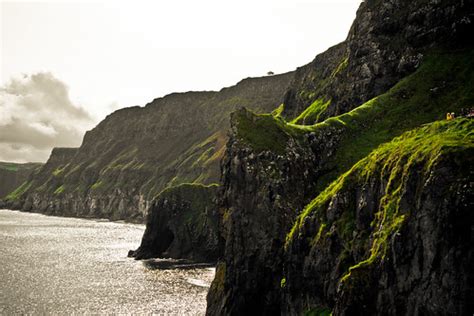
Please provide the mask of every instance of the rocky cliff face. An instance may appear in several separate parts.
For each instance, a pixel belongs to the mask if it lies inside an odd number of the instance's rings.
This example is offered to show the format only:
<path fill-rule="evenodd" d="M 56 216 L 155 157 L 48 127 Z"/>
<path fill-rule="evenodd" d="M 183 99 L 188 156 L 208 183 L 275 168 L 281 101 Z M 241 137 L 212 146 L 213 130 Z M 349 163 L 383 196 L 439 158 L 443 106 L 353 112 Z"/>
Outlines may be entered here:
<path fill-rule="evenodd" d="M 29 163 L 21 164 L 5 162 L 0 162 L 0 199 L 5 198 L 17 188 L 23 184 L 33 172 L 40 168 L 42 164 L 38 163 Z"/>
<path fill-rule="evenodd" d="M 402 78 L 416 70 L 422 62 L 425 55 L 440 46 L 463 47 L 470 44 L 469 34 L 473 33 L 474 9 L 473 1 L 444 0 L 416 1 L 392 0 L 388 1 L 368 0 L 361 3 L 357 15 L 346 40 L 342 43 L 317 56 L 311 63 L 298 69 L 293 82 L 285 97 L 283 114 L 286 119 L 305 124 L 322 121 L 328 117 L 341 114 L 351 110 L 372 98 L 386 91 Z"/>
<path fill-rule="evenodd" d="M 159 257 L 181 259 L 187 259 L 199 262 L 216 262 L 221 253 L 218 230 L 219 216 L 216 201 L 218 185 L 205 186 L 200 184 L 183 184 L 165 190 L 158 195 L 153 202 L 148 212 L 146 229 L 140 246 L 137 250 L 129 252 L 129 256 L 139 259 L 146 259 Z"/>
<path fill-rule="evenodd" d="M 285 267 L 282 279 L 283 314 L 299 315 L 302 311 L 327 309 L 338 315 L 359 315 L 364 314 L 393 315 L 470 315 L 474 309 L 471 299 L 474 294 L 472 284 L 474 275 L 471 267 L 474 263 L 472 227 L 474 216 L 471 211 L 473 206 L 473 167 L 474 138 L 465 139 L 465 134 L 473 130 L 474 121 L 465 119 L 460 119 L 453 122 L 437 122 L 407 133 L 391 142 L 381 146 L 343 175 L 310 203 L 299 217 L 287 238 Z"/>
<path fill-rule="evenodd" d="M 285 99 L 285 108 L 268 115 L 253 115 L 246 110 L 234 114 L 232 135 L 222 162 L 223 180 L 219 205 L 225 211 L 222 221 L 222 230 L 225 241 L 224 256 L 217 266 L 216 276 L 208 295 L 208 315 L 269 314 L 328 314 L 345 315 L 370 314 L 470 314 L 474 310 L 468 298 L 472 293 L 471 248 L 472 238 L 469 234 L 472 219 L 467 211 L 472 203 L 471 188 L 472 170 L 468 168 L 473 143 L 472 122 L 462 120 L 450 126 L 438 125 L 417 130 L 424 124 L 444 119 L 446 112 L 458 112 L 474 103 L 474 52 L 465 31 L 472 28 L 472 3 L 455 1 L 416 1 L 409 4 L 401 1 L 367 1 L 362 3 L 347 41 L 329 49 L 308 66 L 299 69 Z M 325 200 L 322 212 L 326 217 L 319 219 L 313 209 Z M 402 143 L 391 140 L 404 134 Z M 404 139 L 414 147 L 403 147 Z M 451 268 L 439 258 L 447 258 Z M 299 125 L 319 121 L 316 125 Z"/>
<path fill-rule="evenodd" d="M 222 232 L 225 243 L 225 255 L 218 268 L 218 275 L 209 293 L 210 302 L 208 314 L 272 314 L 278 311 L 279 296 L 270 291 L 280 282 L 273 276 L 281 271 L 281 255 L 285 232 L 289 229 L 298 209 L 311 197 L 312 189 L 311 185 L 314 181 L 312 170 L 316 160 L 311 150 L 290 138 L 271 115 L 256 116 L 243 108 L 231 116 L 233 136 L 228 144 L 222 165 L 223 188 L 219 195 L 223 223 Z M 301 139 L 301 144 L 306 144 L 305 140 Z M 301 177 L 293 177 L 298 173 Z"/>
<path fill-rule="evenodd" d="M 38 174 L 29 179 L 27 190 L 7 202 L 11 207 L 57 215 L 89 217 L 100 217 L 114 219 L 143 220 L 154 196 L 167 187 L 189 182 L 209 184 L 219 180 L 219 161 L 222 156 L 227 138 L 225 131 L 228 127 L 228 114 L 240 106 L 246 106 L 258 112 L 268 112 L 274 109 L 281 101 L 283 93 L 292 77 L 292 73 L 268 77 L 244 79 L 235 86 L 216 92 L 198 92 L 176 93 L 155 100 L 144 107 L 135 107 L 119 110 L 110 115 L 91 131 L 87 132 L 80 148 L 66 152 L 61 149 L 54 150 L 48 162 Z"/>

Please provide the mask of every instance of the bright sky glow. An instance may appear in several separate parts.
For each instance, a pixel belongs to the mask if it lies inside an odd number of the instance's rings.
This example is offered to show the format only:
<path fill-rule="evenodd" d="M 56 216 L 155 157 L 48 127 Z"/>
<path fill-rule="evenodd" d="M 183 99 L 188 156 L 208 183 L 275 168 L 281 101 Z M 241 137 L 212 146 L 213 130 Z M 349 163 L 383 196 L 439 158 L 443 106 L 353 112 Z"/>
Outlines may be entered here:
<path fill-rule="evenodd" d="M 243 78 L 251 76 L 263 76 L 270 70 L 278 73 L 292 70 L 312 60 L 316 54 L 345 39 L 361 0 L 321 0 L 317 1 L 287 0 L 250 0 L 228 1 L 217 0 L 129 1 L 48 2 L 1 2 L 1 86 L 13 76 L 48 71 L 68 85 L 74 102 L 84 107 L 98 119 L 109 113 L 114 108 L 144 104 L 155 98 L 171 92 L 193 90 L 215 90 L 234 84 Z"/>
<path fill-rule="evenodd" d="M 23 81 L 26 87 L 42 87 L 46 84 L 54 84 L 54 77 L 67 86 L 71 105 L 84 108 L 92 118 L 92 126 L 114 110 L 123 107 L 146 104 L 155 98 L 174 92 L 194 90 L 217 90 L 234 84 L 246 77 L 264 76 L 270 70 L 277 73 L 290 71 L 311 61 L 315 55 L 344 40 L 356 13 L 360 0 L 228 0 L 105 1 L 58 1 L 46 2 L 2 1 L 0 5 L 0 87 L 7 87 L 12 78 L 20 78 L 42 72 L 35 83 Z M 54 134 L 45 121 L 26 123 L 45 133 Z M 9 103 L 12 110 L 16 105 Z M 29 104 L 34 104 L 30 97 Z"/>

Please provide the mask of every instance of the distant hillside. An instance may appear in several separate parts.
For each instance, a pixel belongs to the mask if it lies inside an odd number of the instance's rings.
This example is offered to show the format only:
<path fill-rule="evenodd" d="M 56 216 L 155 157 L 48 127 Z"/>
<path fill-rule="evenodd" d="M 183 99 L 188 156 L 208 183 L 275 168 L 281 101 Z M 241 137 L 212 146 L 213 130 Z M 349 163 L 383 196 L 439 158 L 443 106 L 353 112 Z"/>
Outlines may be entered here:
<path fill-rule="evenodd" d="M 217 92 L 197 92 L 175 93 L 157 99 L 143 107 L 132 107 L 119 110 L 108 116 L 92 130 L 87 132 L 80 148 L 54 148 L 49 160 L 40 171 L 29 179 L 16 195 L 6 201 L 12 207 L 30 211 L 61 215 L 135 220 L 142 221 L 153 197 L 165 188 L 183 183 L 198 183 L 209 184 L 219 181 L 219 164 L 227 139 L 226 132 L 229 126 L 229 113 L 240 107 L 244 106 L 259 112 L 269 112 L 279 105 L 294 73 L 245 79 L 236 85 Z"/>
<path fill-rule="evenodd" d="M 40 168 L 43 165 L 40 163 L 24 163 L 24 164 L 5 162 L 0 162 L 0 199 L 4 198 L 18 187 L 24 182 L 25 182 L 32 173 Z"/>

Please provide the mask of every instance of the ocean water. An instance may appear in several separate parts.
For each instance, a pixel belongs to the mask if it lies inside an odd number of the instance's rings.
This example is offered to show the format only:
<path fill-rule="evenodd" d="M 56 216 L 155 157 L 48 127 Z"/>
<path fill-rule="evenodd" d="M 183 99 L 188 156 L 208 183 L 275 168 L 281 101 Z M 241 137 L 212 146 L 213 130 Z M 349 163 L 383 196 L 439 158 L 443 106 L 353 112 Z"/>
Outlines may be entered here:
<path fill-rule="evenodd" d="M 166 269 L 152 269 L 149 263 L 127 258 L 128 250 L 138 248 L 144 229 L 144 225 L 48 216 L 0 209 L 0 315 L 23 314 L 143 314 L 180 315 L 201 315 L 205 313 L 207 291 L 214 275 L 214 268 Z"/>

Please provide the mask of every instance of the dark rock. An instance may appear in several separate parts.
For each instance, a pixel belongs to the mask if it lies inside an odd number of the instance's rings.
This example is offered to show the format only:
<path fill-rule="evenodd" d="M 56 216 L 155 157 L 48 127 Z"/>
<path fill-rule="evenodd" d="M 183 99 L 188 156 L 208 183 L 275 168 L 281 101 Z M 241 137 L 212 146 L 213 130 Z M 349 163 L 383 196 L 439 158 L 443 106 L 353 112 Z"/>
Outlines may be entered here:
<path fill-rule="evenodd" d="M 216 204 L 217 185 L 205 186 L 197 184 L 183 184 L 165 190 L 156 197 L 148 213 L 146 229 L 140 246 L 136 251 L 130 250 L 128 256 L 138 259 L 161 258 L 189 259 L 198 262 L 215 262 L 222 253 L 220 247 L 222 245 L 219 239 L 218 228 L 219 216 Z"/>

